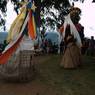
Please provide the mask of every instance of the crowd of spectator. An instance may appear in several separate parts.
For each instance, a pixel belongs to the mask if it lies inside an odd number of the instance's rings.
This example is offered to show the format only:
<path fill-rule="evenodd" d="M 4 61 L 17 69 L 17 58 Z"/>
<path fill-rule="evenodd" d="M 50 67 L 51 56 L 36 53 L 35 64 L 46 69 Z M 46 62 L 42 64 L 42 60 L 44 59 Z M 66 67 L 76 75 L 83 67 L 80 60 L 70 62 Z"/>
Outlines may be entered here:
<path fill-rule="evenodd" d="M 82 47 L 81 52 L 83 55 L 94 56 L 95 54 L 95 43 L 94 36 L 90 36 L 92 37 L 90 39 L 84 38 L 83 42 L 83 46 Z"/>
<path fill-rule="evenodd" d="M 63 39 L 60 43 L 60 46 L 54 42 L 53 44 L 52 41 L 49 39 L 44 39 L 46 40 L 42 40 L 41 48 L 43 53 L 50 53 L 57 54 L 59 50 L 61 55 L 62 53 L 63 55 L 64 51 L 65 46 L 64 43 Z M 93 36 L 91 36 L 91 39 L 85 38 L 84 39 L 82 42 L 83 42 L 83 47 L 82 45 L 81 51 L 82 55 L 86 55 L 93 56 L 95 55 L 95 41 Z M 2 52 L 5 48 L 7 44 L 6 41 L 5 39 L 3 43 L 0 43 L 0 53 L 2 53 Z"/>
<path fill-rule="evenodd" d="M 54 43 L 56 42 L 52 43 L 53 42 L 49 39 L 44 39 L 46 40 L 42 40 L 41 48 L 42 48 L 43 53 L 58 53 L 58 48 L 59 50 L 58 44 Z"/>
<path fill-rule="evenodd" d="M 63 39 L 60 43 L 60 47 L 58 44 L 54 43 L 51 43 L 53 42 L 49 39 L 45 39 L 47 40 L 43 40 L 41 46 L 41 50 L 42 48 L 43 53 L 52 53 L 57 54 L 59 49 L 61 55 L 62 54 L 64 53 L 65 45 Z M 82 44 L 81 53 L 83 55 L 87 55 L 94 56 L 95 54 L 95 41 L 93 36 L 91 36 L 91 39 L 85 38 L 84 39 L 82 42 L 83 46 Z"/>

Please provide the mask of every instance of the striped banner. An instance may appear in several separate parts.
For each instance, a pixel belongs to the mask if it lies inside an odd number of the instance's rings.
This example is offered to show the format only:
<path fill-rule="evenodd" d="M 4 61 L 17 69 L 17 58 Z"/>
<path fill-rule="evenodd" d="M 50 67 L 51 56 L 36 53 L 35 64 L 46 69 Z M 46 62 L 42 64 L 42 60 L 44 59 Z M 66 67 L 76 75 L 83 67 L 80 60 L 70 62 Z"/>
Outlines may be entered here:
<path fill-rule="evenodd" d="M 23 37 L 23 33 L 26 26 L 29 18 L 29 13 L 25 19 L 24 24 L 22 26 L 21 30 L 19 31 L 21 31 L 18 36 L 16 40 L 15 40 L 9 44 L 8 45 L 5 49 L 0 56 L 0 64 L 4 64 L 7 63 L 7 62 L 14 52 L 15 52 L 19 45 Z"/>
<path fill-rule="evenodd" d="M 9 36 L 7 40 L 10 42 L 8 45 L 5 49 L 0 56 L 0 64 L 4 64 L 8 62 L 9 59 L 16 50 L 18 47 L 22 39 L 24 34 L 25 34 L 25 32 L 28 32 L 28 34 L 31 38 L 33 41 L 36 37 L 36 23 L 35 25 L 34 13 L 33 12 L 30 8 L 26 17 L 26 7 L 21 13 L 21 15 L 20 13 L 18 17 L 17 15 L 17 17 L 11 26 L 9 35 L 7 36 Z M 27 30 L 29 31 L 24 30 L 27 28 L 29 29 Z M 28 23 L 28 27 L 27 26 Z M 33 5 L 32 6 L 33 8 Z"/>

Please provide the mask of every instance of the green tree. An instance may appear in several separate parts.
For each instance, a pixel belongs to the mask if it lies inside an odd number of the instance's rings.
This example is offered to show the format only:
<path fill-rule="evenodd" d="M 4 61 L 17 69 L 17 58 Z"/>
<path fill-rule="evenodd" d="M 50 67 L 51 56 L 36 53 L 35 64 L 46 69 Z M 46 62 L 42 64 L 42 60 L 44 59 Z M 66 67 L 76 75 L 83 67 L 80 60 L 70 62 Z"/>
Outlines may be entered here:
<path fill-rule="evenodd" d="M 35 4 L 37 7 L 35 14 L 36 16 L 35 15 L 36 21 L 36 23 L 38 27 L 43 27 L 44 30 L 43 24 L 44 26 L 44 23 L 48 22 L 48 24 L 52 26 L 56 23 L 58 24 L 59 22 L 60 24 L 63 23 L 64 19 L 63 17 L 65 16 L 62 16 L 68 13 L 68 8 L 71 6 L 68 0 L 34 0 L 35 2 Z M 0 9 L 3 14 L 5 14 L 7 10 L 7 7 L 6 7 L 9 0 L 0 0 Z M 25 0 L 11 0 L 12 4 L 14 4 L 16 13 L 19 14 L 17 13 L 18 11 L 17 10 L 19 9 L 19 5 L 18 2 L 23 1 Z M 47 15 L 47 13 L 51 15 L 52 16 L 53 16 L 54 19 L 49 18 L 51 17 L 46 18 L 43 17 L 46 15 Z M 58 11 L 58 15 L 57 15 L 52 11 L 49 9 L 56 9 L 54 10 Z M 3 22 L 0 23 L 1 23 L 0 26 L 1 25 L 5 25 L 5 24 L 4 21 L 5 20 L 1 17 Z M 75 2 L 80 0 L 74 0 L 73 0 Z M 83 2 L 85 0 L 81 0 L 79 1 Z M 4 23 L 4 24 L 2 24 L 2 23 Z"/>

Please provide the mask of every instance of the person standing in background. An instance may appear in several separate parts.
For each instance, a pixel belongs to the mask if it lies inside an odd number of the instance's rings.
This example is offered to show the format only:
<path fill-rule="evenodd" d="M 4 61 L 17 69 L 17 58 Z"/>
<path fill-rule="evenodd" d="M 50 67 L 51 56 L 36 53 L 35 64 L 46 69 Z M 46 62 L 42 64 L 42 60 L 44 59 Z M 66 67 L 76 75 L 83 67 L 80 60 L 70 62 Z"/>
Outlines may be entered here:
<path fill-rule="evenodd" d="M 65 19 L 64 25 L 63 40 L 64 38 L 65 49 L 64 54 L 62 60 L 60 64 L 60 66 L 65 68 L 66 69 L 72 69 L 76 68 L 81 65 L 82 62 L 81 57 L 81 51 L 82 43 L 80 35 L 78 30 L 75 25 L 79 23 L 81 10 L 78 8 L 74 8 L 70 10 L 70 12 Z"/>

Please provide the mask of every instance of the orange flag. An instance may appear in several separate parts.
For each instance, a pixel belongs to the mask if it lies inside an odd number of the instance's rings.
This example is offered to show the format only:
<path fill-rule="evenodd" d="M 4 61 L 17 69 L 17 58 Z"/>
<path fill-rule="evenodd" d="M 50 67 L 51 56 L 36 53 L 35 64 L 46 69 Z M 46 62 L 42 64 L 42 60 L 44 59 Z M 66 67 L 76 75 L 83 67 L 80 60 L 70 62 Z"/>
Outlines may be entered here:
<path fill-rule="evenodd" d="M 29 15 L 28 28 L 28 35 L 30 36 L 32 40 L 36 38 L 36 26 L 34 16 L 32 12 L 32 10 L 29 11 Z"/>

